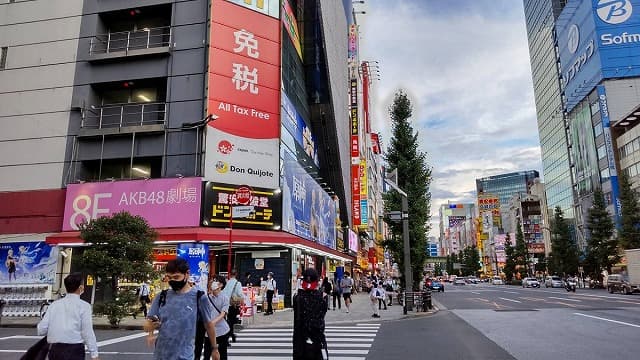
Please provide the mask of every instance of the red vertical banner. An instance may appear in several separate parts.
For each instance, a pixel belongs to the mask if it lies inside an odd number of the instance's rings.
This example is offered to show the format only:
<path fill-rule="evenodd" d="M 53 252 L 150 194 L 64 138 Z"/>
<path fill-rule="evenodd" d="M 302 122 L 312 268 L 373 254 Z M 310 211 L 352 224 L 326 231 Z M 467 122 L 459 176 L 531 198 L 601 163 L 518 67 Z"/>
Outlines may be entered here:
<path fill-rule="evenodd" d="M 208 113 L 218 117 L 208 125 L 206 135 L 205 176 L 207 180 L 237 185 L 247 185 L 273 189 L 279 187 L 280 88 L 281 46 L 279 7 L 268 6 L 257 4 L 253 7 L 224 0 L 212 0 L 211 7 L 210 42 L 208 49 L 208 80 L 207 97 Z M 277 17 L 266 15 L 272 11 Z"/>
<path fill-rule="evenodd" d="M 370 77 L 369 70 L 370 72 L 369 66 L 367 62 L 362 62 L 363 84 L 363 91 L 362 89 L 363 97 L 363 116 L 365 128 L 365 133 L 367 134 L 371 133 L 371 128 L 369 116 L 369 95 Z"/>

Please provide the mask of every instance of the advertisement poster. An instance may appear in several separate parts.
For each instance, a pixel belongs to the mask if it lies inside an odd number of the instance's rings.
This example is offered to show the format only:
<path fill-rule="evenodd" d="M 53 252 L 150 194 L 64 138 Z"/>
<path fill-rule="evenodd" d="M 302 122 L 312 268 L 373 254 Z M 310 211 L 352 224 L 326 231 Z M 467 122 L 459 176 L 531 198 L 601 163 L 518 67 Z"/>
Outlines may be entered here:
<path fill-rule="evenodd" d="M 281 85 L 280 70 L 280 40 L 279 1 L 263 2 L 245 7 L 246 2 L 231 2 L 220 0 L 212 0 L 211 13 L 207 105 L 209 114 L 218 117 L 207 125 L 206 137 L 205 178 L 211 181 L 240 185 L 255 186 L 274 189 L 279 187 L 280 94 Z M 272 4 L 277 7 L 275 13 L 268 12 Z M 273 14 L 276 18 L 263 14 Z"/>
<path fill-rule="evenodd" d="M 88 222 L 101 216 L 108 216 L 119 212 L 126 211 L 133 215 L 138 215 L 146 219 L 150 226 L 156 228 L 198 226 L 201 203 L 201 177 L 192 178 L 171 178 L 127 181 L 102 182 L 78 184 L 70 184 L 67 188 L 63 225 L 63 231 L 69 231 L 78 230 L 78 225 L 84 222 Z"/>
<path fill-rule="evenodd" d="M 189 263 L 190 275 L 190 281 L 195 283 L 199 290 L 207 291 L 209 271 L 209 249 L 208 244 L 196 243 L 184 243 L 182 244 L 178 244 L 177 249 L 177 256 L 185 259 Z"/>
<path fill-rule="evenodd" d="M 284 165 L 282 188 L 282 207 L 283 211 L 282 220 L 282 226 L 283 230 L 333 249 L 336 247 L 336 227 L 335 223 L 336 213 L 335 202 L 324 190 L 302 167 L 291 154 L 283 151 Z"/>
<path fill-rule="evenodd" d="M 359 241 L 357 233 L 350 229 L 348 230 L 349 236 L 349 250 L 355 253 L 358 253 L 359 247 Z"/>
<path fill-rule="evenodd" d="M 53 284 L 56 276 L 56 268 L 58 256 L 58 248 L 49 246 L 43 241 L 37 242 L 26 242 L 0 243 L 0 284 Z"/>
<path fill-rule="evenodd" d="M 298 113 L 293 104 L 284 92 L 282 92 L 281 104 L 282 106 L 282 127 L 292 136 L 295 141 L 295 148 L 298 159 L 303 159 L 312 160 L 315 165 L 319 166 L 317 143 L 316 139 L 307 125 L 303 117 Z"/>
<path fill-rule="evenodd" d="M 281 194 L 278 190 L 218 183 L 207 182 L 204 191 L 204 201 L 202 225 L 216 227 L 229 227 L 231 216 L 233 228 L 255 229 L 262 230 L 279 230 L 281 225 Z"/>

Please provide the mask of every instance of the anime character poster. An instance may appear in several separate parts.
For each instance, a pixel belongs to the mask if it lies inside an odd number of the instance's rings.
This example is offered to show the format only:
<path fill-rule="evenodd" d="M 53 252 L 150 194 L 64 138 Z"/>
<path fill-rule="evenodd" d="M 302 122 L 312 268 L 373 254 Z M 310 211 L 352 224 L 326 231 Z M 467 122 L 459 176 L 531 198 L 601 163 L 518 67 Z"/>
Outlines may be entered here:
<path fill-rule="evenodd" d="M 0 244 L 0 284 L 53 284 L 55 279 L 58 254 L 58 248 L 49 246 L 43 241 L 37 242 L 24 242 L 4 243 Z"/>
<path fill-rule="evenodd" d="M 208 244 L 185 243 L 183 244 L 179 244 L 177 248 L 177 256 L 185 259 L 189 263 L 190 275 L 190 281 L 196 284 L 199 290 L 206 291 L 208 282 L 209 270 L 209 249 Z"/>

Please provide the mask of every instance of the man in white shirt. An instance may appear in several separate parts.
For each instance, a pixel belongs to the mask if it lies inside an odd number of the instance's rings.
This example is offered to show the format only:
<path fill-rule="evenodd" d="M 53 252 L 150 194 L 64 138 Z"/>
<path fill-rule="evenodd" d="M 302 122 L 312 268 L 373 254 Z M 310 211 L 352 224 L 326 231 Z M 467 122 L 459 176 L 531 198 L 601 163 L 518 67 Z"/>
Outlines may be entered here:
<path fill-rule="evenodd" d="M 84 344 L 86 344 L 92 360 L 98 359 L 98 349 L 92 323 L 91 305 L 79 298 L 84 291 L 84 287 L 82 283 L 83 278 L 80 273 L 72 273 L 63 280 L 67 292 L 67 296 L 52 303 L 49 307 L 44 317 L 37 326 L 37 335 L 47 335 L 47 340 L 51 345 L 48 356 L 49 360 L 85 360 Z"/>
<path fill-rule="evenodd" d="M 149 281 L 144 281 L 140 286 L 138 290 L 140 306 L 140 310 L 142 310 L 145 318 L 147 317 L 147 304 L 150 303 L 150 288 Z M 134 317 L 135 319 L 135 315 L 134 313 Z"/>
<path fill-rule="evenodd" d="M 231 330 L 230 331 L 229 336 L 233 342 L 236 342 L 236 336 L 234 332 L 234 326 L 238 321 L 238 316 L 240 313 L 240 307 L 244 301 L 243 298 L 242 285 L 237 279 L 237 271 L 233 269 L 230 273 L 230 279 L 226 283 L 221 293 L 229 299 L 229 305 L 227 317 L 227 322 Z"/>
<path fill-rule="evenodd" d="M 267 307 L 267 311 L 263 314 L 266 315 L 272 315 L 273 313 L 272 303 L 273 301 L 273 297 L 277 288 L 275 279 L 273 277 L 273 273 L 269 272 L 267 276 L 266 285 Z"/>

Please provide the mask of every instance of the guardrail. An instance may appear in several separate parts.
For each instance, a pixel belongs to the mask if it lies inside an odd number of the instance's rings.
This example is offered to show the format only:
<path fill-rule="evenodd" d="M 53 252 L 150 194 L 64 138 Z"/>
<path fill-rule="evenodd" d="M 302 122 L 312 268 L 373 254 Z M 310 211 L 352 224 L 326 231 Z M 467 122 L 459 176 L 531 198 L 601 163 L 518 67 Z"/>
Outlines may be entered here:
<path fill-rule="evenodd" d="M 161 47 L 168 47 L 171 43 L 172 31 L 171 27 L 158 27 L 156 28 L 145 28 L 141 30 L 120 32 L 112 32 L 95 36 L 90 39 L 90 55 L 97 54 L 106 54 L 120 52 L 128 52 L 132 50 L 147 49 Z"/>
<path fill-rule="evenodd" d="M 111 105 L 99 107 L 93 107 L 85 112 L 86 116 L 82 121 L 81 127 L 87 129 L 94 129 L 113 128 L 131 126 L 154 125 L 161 125 L 165 124 L 166 118 L 166 103 L 145 103 L 141 104 L 127 104 Z"/>
<path fill-rule="evenodd" d="M 419 311 L 426 312 L 433 308 L 432 301 L 432 290 L 424 290 L 426 291 L 403 292 L 402 296 L 403 300 L 403 310 L 404 314 L 407 314 L 407 311 L 413 311 L 413 307 L 415 306 L 416 311 L 421 312 Z"/>

